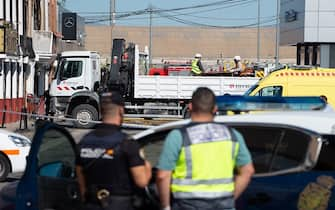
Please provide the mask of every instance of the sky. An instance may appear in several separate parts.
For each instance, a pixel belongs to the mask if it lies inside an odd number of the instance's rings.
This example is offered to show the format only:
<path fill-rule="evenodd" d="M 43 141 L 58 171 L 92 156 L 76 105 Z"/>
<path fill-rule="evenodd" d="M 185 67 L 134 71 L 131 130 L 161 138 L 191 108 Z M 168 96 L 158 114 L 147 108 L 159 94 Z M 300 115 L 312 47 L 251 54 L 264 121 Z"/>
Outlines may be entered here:
<path fill-rule="evenodd" d="M 152 22 L 153 26 L 199 26 L 220 28 L 221 27 L 253 27 L 257 26 L 258 9 L 258 0 L 170 0 L 115 0 L 116 8 L 116 18 L 115 25 L 149 26 L 150 13 L 148 8 L 152 8 Z M 85 18 L 85 22 L 89 24 L 109 24 L 110 14 L 110 4 L 111 0 L 65 0 L 65 7 L 70 10 Z M 266 26 L 275 24 L 276 6 L 277 0 L 259 0 L 260 4 L 260 26 Z"/>

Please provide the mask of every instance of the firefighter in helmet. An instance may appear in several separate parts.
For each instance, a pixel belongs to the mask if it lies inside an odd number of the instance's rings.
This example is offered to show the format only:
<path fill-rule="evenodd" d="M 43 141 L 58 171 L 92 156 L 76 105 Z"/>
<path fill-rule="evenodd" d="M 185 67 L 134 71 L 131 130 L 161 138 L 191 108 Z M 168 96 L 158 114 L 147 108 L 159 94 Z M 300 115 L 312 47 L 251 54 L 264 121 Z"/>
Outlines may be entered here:
<path fill-rule="evenodd" d="M 195 58 L 192 61 L 192 69 L 191 71 L 192 75 L 196 75 L 194 76 L 201 75 L 204 71 L 204 69 L 202 65 L 201 60 L 202 55 L 200 53 L 196 53 L 198 54 L 195 54 Z"/>

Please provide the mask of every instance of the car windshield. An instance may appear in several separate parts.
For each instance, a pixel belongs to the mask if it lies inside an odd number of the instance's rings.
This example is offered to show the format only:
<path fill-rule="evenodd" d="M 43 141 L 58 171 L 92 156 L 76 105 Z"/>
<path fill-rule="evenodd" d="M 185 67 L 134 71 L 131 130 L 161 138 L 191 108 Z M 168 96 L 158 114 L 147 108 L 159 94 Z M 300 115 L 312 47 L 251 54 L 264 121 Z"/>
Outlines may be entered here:
<path fill-rule="evenodd" d="M 254 85 L 247 90 L 244 95 L 244 96 L 248 96 L 252 93 L 250 92 L 253 92 L 253 90 L 255 90 L 258 86 L 258 84 L 256 84 Z"/>

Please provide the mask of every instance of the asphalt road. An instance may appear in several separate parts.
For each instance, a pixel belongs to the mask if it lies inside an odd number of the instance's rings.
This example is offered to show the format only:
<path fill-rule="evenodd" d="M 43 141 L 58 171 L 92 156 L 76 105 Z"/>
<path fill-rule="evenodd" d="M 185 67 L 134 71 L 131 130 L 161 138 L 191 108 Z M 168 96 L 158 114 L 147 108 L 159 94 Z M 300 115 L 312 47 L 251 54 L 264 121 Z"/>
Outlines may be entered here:
<path fill-rule="evenodd" d="M 74 138 L 76 142 L 77 144 L 83 136 L 91 130 L 87 129 L 83 129 L 67 128 L 70 133 Z M 0 182 L 0 190 L 7 184 L 14 181 L 19 180 L 22 175 L 22 173 L 16 173 L 14 174 L 10 174 L 8 178 L 5 182 Z M 23 131 L 19 131 L 19 133 L 23 135 L 28 137 L 28 138 L 32 139 L 34 134 L 34 129 L 30 129 L 30 130 Z M 132 135 L 142 130 L 126 129 L 127 130 L 123 130 L 130 135 Z"/>

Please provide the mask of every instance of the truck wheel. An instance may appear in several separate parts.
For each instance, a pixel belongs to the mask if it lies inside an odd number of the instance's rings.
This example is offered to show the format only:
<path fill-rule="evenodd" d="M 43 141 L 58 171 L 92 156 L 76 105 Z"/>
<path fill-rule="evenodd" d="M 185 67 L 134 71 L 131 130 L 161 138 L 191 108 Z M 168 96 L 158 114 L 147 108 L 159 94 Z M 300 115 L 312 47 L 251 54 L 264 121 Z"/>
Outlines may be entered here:
<path fill-rule="evenodd" d="M 4 155 L 0 154 L 0 182 L 5 181 L 10 171 L 10 164 L 7 159 Z"/>
<path fill-rule="evenodd" d="M 84 120 L 97 121 L 98 119 L 98 113 L 96 109 L 92 106 L 88 104 L 83 104 L 74 108 L 72 112 L 72 118 L 76 119 L 79 121 L 74 121 L 74 125 L 79 128 L 92 128 L 95 124 L 95 123 L 83 121 L 80 120 Z"/>

